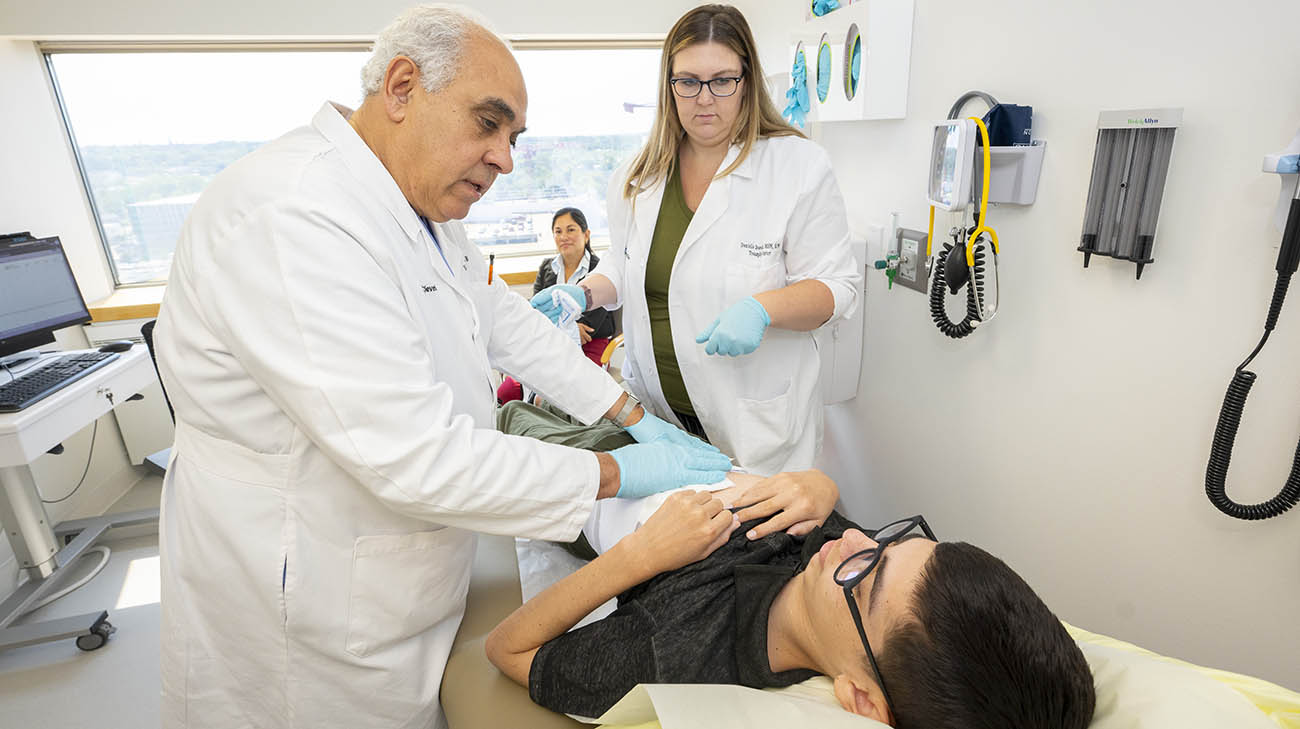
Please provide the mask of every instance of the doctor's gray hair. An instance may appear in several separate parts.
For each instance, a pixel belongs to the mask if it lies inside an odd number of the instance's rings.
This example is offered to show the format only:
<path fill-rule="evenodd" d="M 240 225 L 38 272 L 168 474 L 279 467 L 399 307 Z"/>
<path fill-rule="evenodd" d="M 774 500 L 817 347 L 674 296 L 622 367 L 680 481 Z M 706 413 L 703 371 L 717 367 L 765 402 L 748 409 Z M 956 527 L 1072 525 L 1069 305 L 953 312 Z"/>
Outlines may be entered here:
<path fill-rule="evenodd" d="M 465 45 L 477 33 L 495 36 L 488 21 L 478 13 L 463 6 L 439 3 L 417 6 L 406 10 L 380 32 L 374 43 L 371 56 L 361 70 L 363 97 L 369 97 L 380 90 L 388 64 L 399 55 L 410 58 L 420 70 L 423 87 L 430 93 L 436 93 L 452 82 L 460 68 Z"/>

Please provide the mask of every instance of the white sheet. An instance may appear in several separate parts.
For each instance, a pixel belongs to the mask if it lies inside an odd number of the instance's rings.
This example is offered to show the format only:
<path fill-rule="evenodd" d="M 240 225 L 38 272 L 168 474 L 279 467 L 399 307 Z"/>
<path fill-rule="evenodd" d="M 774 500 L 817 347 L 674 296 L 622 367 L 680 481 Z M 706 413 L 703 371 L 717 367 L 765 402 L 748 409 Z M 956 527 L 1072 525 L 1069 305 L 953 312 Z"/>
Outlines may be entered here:
<path fill-rule="evenodd" d="M 622 538 L 633 531 L 661 506 L 672 493 L 685 490 L 706 491 L 716 491 L 734 486 L 731 480 L 725 478 L 714 484 L 689 486 L 660 493 L 647 497 L 635 499 L 613 498 L 598 500 L 583 530 L 596 554 L 603 554 Z"/>
<path fill-rule="evenodd" d="M 716 684 L 642 684 L 634 688 L 594 723 L 630 726 L 658 720 L 663 729 L 786 729 L 790 727 L 818 727 L 824 729 L 888 729 L 888 725 L 847 712 L 834 699 L 830 680 L 823 676 L 783 689 L 761 690 L 740 686 Z"/>

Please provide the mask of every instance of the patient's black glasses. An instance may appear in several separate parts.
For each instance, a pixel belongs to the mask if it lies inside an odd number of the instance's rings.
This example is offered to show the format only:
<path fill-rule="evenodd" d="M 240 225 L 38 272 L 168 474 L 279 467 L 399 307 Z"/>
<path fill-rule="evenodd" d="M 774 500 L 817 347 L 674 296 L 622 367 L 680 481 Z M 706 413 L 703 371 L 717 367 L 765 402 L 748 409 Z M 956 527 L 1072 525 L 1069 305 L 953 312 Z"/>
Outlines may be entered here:
<path fill-rule="evenodd" d="M 877 680 L 887 703 L 892 707 L 893 703 L 868 640 L 857 603 L 851 592 L 880 564 L 880 558 L 887 546 L 898 541 L 919 526 L 929 540 L 937 541 L 934 534 L 923 517 L 918 515 L 888 524 L 877 530 L 873 538 L 877 546 L 851 555 L 838 567 L 834 575 L 835 582 L 843 588 L 844 595 Z"/>
<path fill-rule="evenodd" d="M 699 95 L 703 87 L 707 86 L 714 97 L 729 97 L 735 93 L 743 77 L 737 76 L 735 77 L 720 77 L 705 81 L 694 78 L 686 77 L 670 79 L 670 83 L 677 96 L 684 98 L 693 98 Z"/>

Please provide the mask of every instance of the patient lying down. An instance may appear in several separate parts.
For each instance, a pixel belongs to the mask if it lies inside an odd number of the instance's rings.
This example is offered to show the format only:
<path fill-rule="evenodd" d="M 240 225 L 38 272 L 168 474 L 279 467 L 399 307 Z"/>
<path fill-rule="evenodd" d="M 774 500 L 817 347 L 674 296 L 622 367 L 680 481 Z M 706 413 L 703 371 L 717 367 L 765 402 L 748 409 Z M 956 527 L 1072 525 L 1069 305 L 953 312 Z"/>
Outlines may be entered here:
<path fill-rule="evenodd" d="M 1032 589 L 1003 562 L 970 544 L 930 541 L 920 517 L 880 530 L 883 551 L 866 531 L 832 510 L 834 496 L 818 517 L 786 524 L 775 502 L 801 499 L 802 508 L 825 500 L 816 487 L 793 489 L 774 480 L 740 485 L 734 492 L 675 492 L 642 524 L 591 562 L 520 607 L 492 632 L 485 647 L 492 663 L 528 689 L 533 701 L 556 711 L 598 717 L 638 683 L 731 683 L 760 688 L 790 685 L 821 674 L 832 678 L 837 699 L 846 710 L 900 727 L 1029 727 L 1085 729 L 1095 706 L 1092 676 L 1080 650 Z M 591 610 L 617 595 L 619 608 L 605 619 L 566 633 Z M 792 503 L 790 513 L 807 515 Z"/>

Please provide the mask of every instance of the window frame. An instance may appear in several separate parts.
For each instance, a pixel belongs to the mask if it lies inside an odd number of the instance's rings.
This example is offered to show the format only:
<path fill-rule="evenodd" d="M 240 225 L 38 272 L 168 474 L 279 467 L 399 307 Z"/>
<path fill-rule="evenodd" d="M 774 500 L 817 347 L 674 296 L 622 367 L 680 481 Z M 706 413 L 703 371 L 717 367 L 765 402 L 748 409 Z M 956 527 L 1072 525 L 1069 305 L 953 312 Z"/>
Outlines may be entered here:
<path fill-rule="evenodd" d="M 331 39 L 275 40 L 154 40 L 39 41 L 35 45 L 42 58 L 47 82 L 52 92 L 67 143 L 76 165 L 83 198 L 91 214 L 94 230 L 99 239 L 100 249 L 111 275 L 114 290 L 165 285 L 167 278 L 136 282 L 121 282 L 81 153 L 54 66 L 53 54 L 159 53 L 232 52 L 328 52 L 369 51 L 374 43 L 373 35 Z M 664 34 L 628 34 L 601 36 L 541 36 L 527 35 L 503 36 L 514 50 L 581 50 L 662 49 Z M 537 257 L 537 251 L 498 252 L 479 248 L 485 259 L 492 253 L 499 258 Z M 593 247 L 605 251 L 607 245 Z"/>

